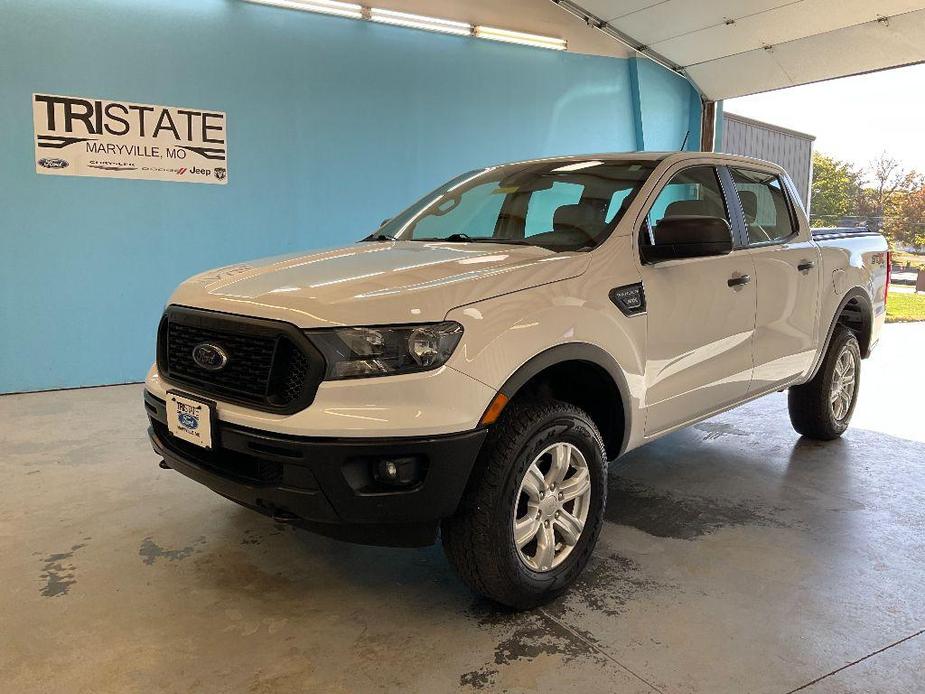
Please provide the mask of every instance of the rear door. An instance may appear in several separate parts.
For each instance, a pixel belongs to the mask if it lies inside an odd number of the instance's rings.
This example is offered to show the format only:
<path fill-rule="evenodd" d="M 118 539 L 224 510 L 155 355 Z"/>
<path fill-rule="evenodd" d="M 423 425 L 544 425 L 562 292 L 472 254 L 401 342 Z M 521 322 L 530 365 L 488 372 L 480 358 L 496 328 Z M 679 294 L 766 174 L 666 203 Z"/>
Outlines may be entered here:
<path fill-rule="evenodd" d="M 738 246 L 728 255 L 680 259 L 647 264 L 640 255 L 640 268 L 647 309 L 646 384 L 646 435 L 650 436 L 685 423 L 742 399 L 748 392 L 753 365 L 752 340 L 755 322 L 756 296 L 752 255 Z M 721 217 L 730 222 L 730 203 L 720 184 L 717 170 L 712 164 L 669 170 L 665 184 L 655 196 L 639 234 L 639 248 L 653 242 L 652 231 L 662 217 L 691 215 Z"/>
<path fill-rule="evenodd" d="M 816 330 L 821 258 L 804 218 L 799 215 L 784 180 L 775 171 L 763 171 L 742 166 L 729 166 L 728 170 L 739 200 L 745 239 L 755 267 L 757 296 L 757 315 L 755 331 L 755 367 L 750 392 L 761 392 L 786 383 L 808 371 L 816 354 Z"/>

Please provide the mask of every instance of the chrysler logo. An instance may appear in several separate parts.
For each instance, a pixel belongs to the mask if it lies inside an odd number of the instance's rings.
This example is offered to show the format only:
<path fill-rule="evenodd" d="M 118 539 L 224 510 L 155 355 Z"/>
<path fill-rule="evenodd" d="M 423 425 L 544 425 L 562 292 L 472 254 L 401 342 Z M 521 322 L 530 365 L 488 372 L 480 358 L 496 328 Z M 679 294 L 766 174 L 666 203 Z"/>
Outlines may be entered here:
<path fill-rule="evenodd" d="M 210 343 L 200 343 L 193 348 L 192 352 L 192 356 L 195 363 L 200 367 L 209 371 L 218 371 L 225 367 L 228 361 L 228 355 L 220 346 Z"/>

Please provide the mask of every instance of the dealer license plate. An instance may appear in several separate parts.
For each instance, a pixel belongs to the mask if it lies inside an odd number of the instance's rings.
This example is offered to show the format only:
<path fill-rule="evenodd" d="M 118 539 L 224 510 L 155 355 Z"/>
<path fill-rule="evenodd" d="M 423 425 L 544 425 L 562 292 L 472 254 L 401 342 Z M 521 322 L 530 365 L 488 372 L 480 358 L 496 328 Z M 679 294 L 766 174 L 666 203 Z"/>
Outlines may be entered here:
<path fill-rule="evenodd" d="M 212 430 L 213 410 L 210 403 L 171 391 L 167 393 L 167 418 L 168 432 L 180 439 L 208 449 L 212 448 Z"/>

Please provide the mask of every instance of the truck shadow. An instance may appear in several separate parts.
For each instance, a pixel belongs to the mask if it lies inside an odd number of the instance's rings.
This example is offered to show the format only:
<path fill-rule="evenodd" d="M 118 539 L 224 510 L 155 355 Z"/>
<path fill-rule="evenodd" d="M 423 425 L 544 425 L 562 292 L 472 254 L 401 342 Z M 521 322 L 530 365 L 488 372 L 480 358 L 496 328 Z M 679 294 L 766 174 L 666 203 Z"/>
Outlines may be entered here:
<path fill-rule="evenodd" d="M 704 430 L 689 429 L 677 432 L 634 452 L 612 466 L 608 480 L 609 499 L 603 536 L 585 571 L 567 593 L 544 608 L 518 613 L 472 594 L 456 576 L 438 545 L 416 549 L 393 549 L 348 544 L 284 526 L 244 509 L 229 510 L 221 539 L 213 534 L 194 559 L 198 586 L 220 590 L 231 604 L 252 603 L 251 610 L 267 619 L 289 619 L 308 628 L 319 620 L 356 621 L 385 628 L 399 640 L 412 637 L 418 625 L 437 620 L 453 629 L 454 637 L 472 656 L 458 676 L 459 688 L 489 689 L 515 675 L 525 663 L 573 662 L 601 665 L 599 648 L 621 643 L 626 629 L 637 629 L 653 609 L 669 624 L 675 615 L 714 626 L 721 633 L 725 626 L 710 606 L 736 587 L 753 559 L 739 548 L 760 537 L 770 563 L 800 556 L 799 575 L 812 576 L 857 565 L 857 553 L 890 553 L 892 563 L 905 565 L 911 577 L 925 569 L 925 560 L 913 554 L 925 516 L 920 499 L 925 498 L 925 444 L 866 430 L 853 430 L 844 440 L 822 444 L 787 434 L 703 437 Z M 831 594 L 802 586 L 800 599 L 813 609 L 825 610 Z M 723 561 L 730 581 L 705 578 L 716 561 Z M 706 543 L 706 536 L 745 531 L 747 535 Z M 857 577 L 849 582 L 864 591 L 869 577 Z M 912 579 L 897 579 L 894 588 L 901 592 Z M 759 610 L 776 603 L 776 598 L 754 606 Z"/>
<path fill-rule="evenodd" d="M 588 610 L 620 611 L 629 603 L 666 586 L 647 570 L 645 557 L 621 553 L 619 527 L 637 530 L 656 540 L 693 542 L 721 531 L 748 527 L 799 532 L 803 543 L 829 542 L 828 537 L 841 537 L 864 522 L 857 511 L 885 512 L 896 526 L 888 530 L 897 538 L 908 537 L 925 518 L 920 501 L 925 495 L 925 444 L 865 430 L 854 430 L 844 440 L 822 444 L 790 436 L 786 446 L 773 439 L 760 444 L 747 437 L 705 438 L 690 428 L 668 436 L 634 452 L 612 466 L 608 480 L 608 502 L 602 542 L 585 573 L 565 600 L 581 600 Z M 383 593 L 389 596 L 387 612 L 399 620 L 403 610 L 420 607 L 483 622 L 495 614 L 499 619 L 512 613 L 475 597 L 458 579 L 438 545 L 410 550 L 348 544 L 282 525 L 242 508 L 228 512 L 227 536 L 217 548 L 215 536 L 200 550 L 198 579 L 228 591 L 252 593 L 255 580 L 267 576 L 276 599 L 291 600 L 324 612 L 346 600 L 357 610 L 375 603 L 381 611 Z M 659 551 L 671 553 L 674 545 L 664 544 Z M 216 549 L 221 556 L 209 561 L 208 555 Z"/>

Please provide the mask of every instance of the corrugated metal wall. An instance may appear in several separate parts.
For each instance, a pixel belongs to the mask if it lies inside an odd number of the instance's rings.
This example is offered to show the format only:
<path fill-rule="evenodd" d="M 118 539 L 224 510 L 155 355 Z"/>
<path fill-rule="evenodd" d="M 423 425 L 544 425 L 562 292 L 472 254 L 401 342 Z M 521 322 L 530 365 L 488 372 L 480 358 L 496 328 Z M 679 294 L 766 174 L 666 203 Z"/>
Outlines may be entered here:
<path fill-rule="evenodd" d="M 753 157 L 773 162 L 783 167 L 791 176 L 802 198 L 804 207 L 808 207 L 811 176 L 812 146 L 815 136 L 787 129 L 727 112 L 724 116 L 722 143 L 718 149 L 723 152 Z"/>

